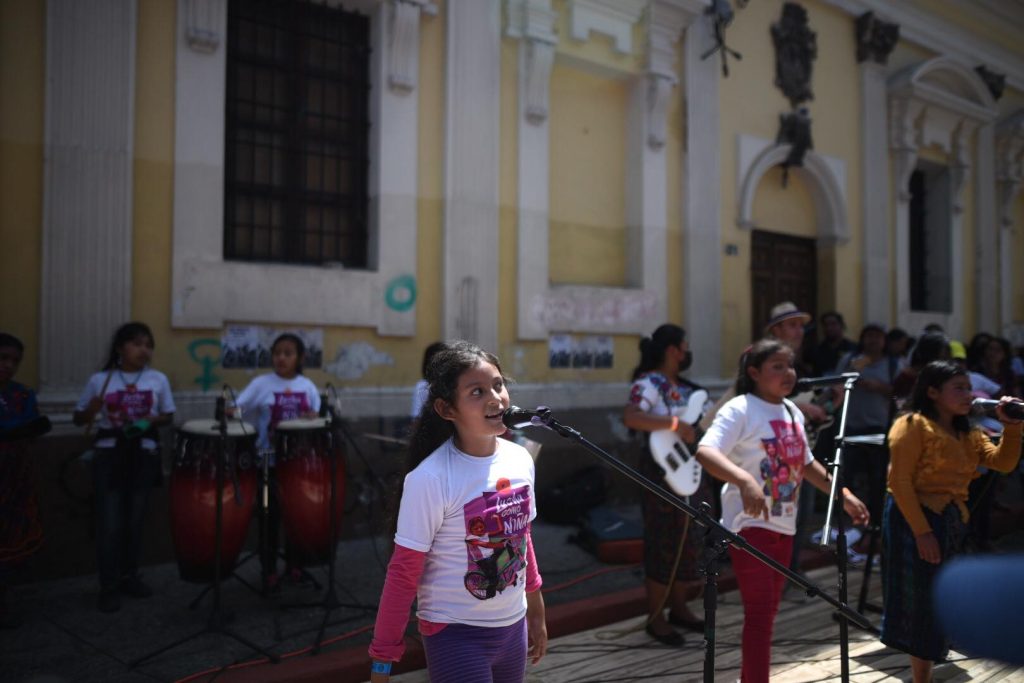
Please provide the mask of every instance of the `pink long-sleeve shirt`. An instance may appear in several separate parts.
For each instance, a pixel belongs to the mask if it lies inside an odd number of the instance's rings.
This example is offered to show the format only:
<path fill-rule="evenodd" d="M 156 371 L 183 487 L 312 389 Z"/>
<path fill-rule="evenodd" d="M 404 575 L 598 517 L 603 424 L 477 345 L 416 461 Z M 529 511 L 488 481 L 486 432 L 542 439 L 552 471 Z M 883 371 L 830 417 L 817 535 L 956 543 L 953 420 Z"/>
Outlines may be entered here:
<path fill-rule="evenodd" d="M 426 553 L 413 550 L 397 544 L 389 564 L 376 619 L 373 638 L 368 652 L 372 659 L 382 661 L 400 661 L 405 649 L 404 636 L 411 606 L 415 597 L 426 559 Z M 526 538 L 526 592 L 531 593 L 540 589 L 542 585 L 532 542 L 532 533 L 527 529 Z M 422 619 L 418 621 L 420 634 L 427 636 L 440 632 L 447 624 L 431 622 Z"/>

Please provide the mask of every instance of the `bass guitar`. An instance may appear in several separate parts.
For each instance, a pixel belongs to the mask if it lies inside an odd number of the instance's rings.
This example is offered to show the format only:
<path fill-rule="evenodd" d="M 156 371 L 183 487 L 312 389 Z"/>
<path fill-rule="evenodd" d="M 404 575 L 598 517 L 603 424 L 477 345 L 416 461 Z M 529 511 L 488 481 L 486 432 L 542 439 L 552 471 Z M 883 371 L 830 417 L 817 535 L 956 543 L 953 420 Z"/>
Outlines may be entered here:
<path fill-rule="evenodd" d="M 692 495 L 699 488 L 701 477 L 702 467 L 675 431 L 671 429 L 652 431 L 649 436 L 649 449 L 654 460 L 664 471 L 665 478 L 670 488 L 676 493 L 682 496 Z M 699 420 L 709 396 L 707 390 L 699 389 L 692 393 L 686 405 L 677 408 L 671 413 L 682 422 L 693 425 Z"/>

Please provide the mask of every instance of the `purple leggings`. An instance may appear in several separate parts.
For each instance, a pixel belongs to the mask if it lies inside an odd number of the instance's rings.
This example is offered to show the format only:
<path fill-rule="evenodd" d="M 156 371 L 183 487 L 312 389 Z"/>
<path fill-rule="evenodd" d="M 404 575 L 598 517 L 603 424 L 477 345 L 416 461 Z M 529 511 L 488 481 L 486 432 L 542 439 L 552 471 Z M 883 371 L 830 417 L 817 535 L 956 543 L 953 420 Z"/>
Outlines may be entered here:
<path fill-rule="evenodd" d="M 526 678 L 527 634 L 525 617 L 514 624 L 503 627 L 482 627 L 459 624 L 450 624 L 434 635 L 422 638 L 431 683 L 522 683 Z"/>

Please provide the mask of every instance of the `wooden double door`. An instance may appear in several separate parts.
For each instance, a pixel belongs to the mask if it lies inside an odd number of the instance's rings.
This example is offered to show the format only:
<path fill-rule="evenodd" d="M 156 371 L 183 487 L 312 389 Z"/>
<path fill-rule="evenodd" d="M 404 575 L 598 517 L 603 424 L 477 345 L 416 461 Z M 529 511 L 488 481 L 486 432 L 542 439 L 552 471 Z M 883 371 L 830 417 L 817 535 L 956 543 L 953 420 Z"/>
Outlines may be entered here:
<path fill-rule="evenodd" d="M 811 314 L 813 320 L 817 320 L 817 257 L 815 240 L 754 229 L 751 240 L 752 336 L 754 340 L 761 338 L 772 307 L 784 301 L 791 301 L 801 310 Z M 811 342 L 809 337 L 804 344 Z"/>

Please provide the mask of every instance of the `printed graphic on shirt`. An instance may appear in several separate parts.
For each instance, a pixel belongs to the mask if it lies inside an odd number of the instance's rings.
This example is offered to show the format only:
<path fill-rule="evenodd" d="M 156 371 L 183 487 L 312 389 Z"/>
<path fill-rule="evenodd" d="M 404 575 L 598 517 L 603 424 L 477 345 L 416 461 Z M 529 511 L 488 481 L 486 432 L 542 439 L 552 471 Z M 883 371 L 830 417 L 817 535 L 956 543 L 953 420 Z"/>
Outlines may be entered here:
<path fill-rule="evenodd" d="M 104 400 L 109 421 L 115 429 L 132 423 L 139 419 L 147 417 L 151 414 L 154 403 L 154 395 L 151 389 L 139 390 L 133 385 L 128 385 L 123 389 L 107 393 Z"/>
<path fill-rule="evenodd" d="M 766 457 L 760 461 L 760 472 L 763 484 L 763 493 L 771 498 L 770 515 L 776 517 L 793 517 L 796 513 L 796 502 L 800 483 L 802 479 L 805 459 L 805 443 L 795 423 L 774 419 L 770 424 L 775 435 L 774 437 L 761 440 Z"/>
<path fill-rule="evenodd" d="M 467 571 L 464 578 L 464 586 L 470 594 L 481 600 L 486 600 L 526 579 L 519 575 L 525 568 L 526 539 L 525 535 L 530 515 L 530 486 L 512 488 L 508 479 L 503 478 L 498 480 L 495 492 L 485 492 L 465 505 L 463 510 L 466 532 L 467 560 Z"/>
<path fill-rule="evenodd" d="M 294 393 L 288 390 L 281 392 L 274 392 L 274 402 L 271 408 L 271 426 L 276 426 L 280 421 L 295 419 L 310 411 L 308 399 L 304 392 Z"/>

